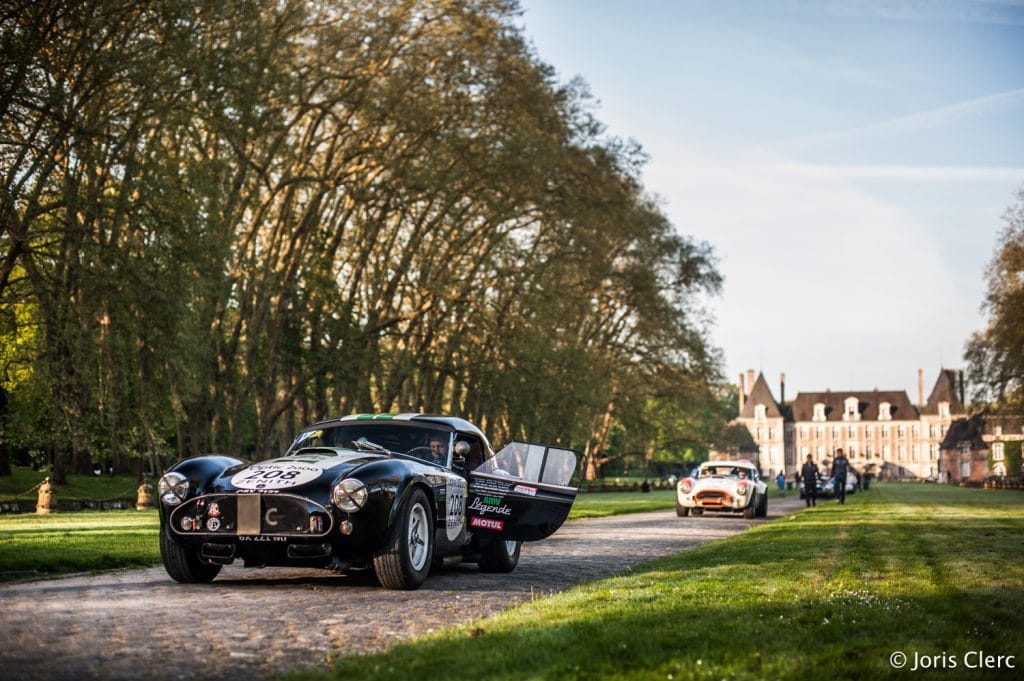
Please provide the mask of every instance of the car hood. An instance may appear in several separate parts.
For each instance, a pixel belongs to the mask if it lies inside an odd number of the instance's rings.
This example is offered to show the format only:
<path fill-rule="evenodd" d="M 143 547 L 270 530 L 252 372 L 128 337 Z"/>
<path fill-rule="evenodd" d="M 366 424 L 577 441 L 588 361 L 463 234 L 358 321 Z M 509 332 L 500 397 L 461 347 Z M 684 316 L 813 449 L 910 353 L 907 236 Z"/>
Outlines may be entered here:
<path fill-rule="evenodd" d="M 289 492 L 311 487 L 330 485 L 359 466 L 385 457 L 381 454 L 324 448 L 303 451 L 299 454 L 251 463 L 246 463 L 226 469 L 216 481 L 214 486 L 221 491 Z"/>

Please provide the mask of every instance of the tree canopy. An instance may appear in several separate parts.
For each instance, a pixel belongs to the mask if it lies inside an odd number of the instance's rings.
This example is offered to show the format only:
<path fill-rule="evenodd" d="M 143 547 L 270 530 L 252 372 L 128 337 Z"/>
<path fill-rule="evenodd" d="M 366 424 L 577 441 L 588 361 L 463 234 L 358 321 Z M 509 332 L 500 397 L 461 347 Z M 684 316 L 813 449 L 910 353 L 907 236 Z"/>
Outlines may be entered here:
<path fill-rule="evenodd" d="M 989 317 L 985 328 L 972 334 L 965 349 L 974 403 L 1019 411 L 1024 408 L 1024 185 L 1017 192 L 1017 202 L 1004 213 L 1005 226 L 999 237 L 995 253 L 986 270 L 987 292 L 982 309 Z"/>
<path fill-rule="evenodd" d="M 708 340 L 706 298 L 721 284 L 710 247 L 678 232 L 641 184 L 642 150 L 604 134 L 582 82 L 561 83 L 523 39 L 514 0 L 348 1 L 262 0 L 44 0 L 9 4 L 0 17 L 0 382 L 12 395 L 3 437 L 20 447 L 46 448 L 54 465 L 88 469 L 100 458 L 125 468 L 147 458 L 154 471 L 170 457 L 213 451 L 263 458 L 279 451 L 305 423 L 353 411 L 454 412 L 478 423 L 497 441 L 512 436 L 561 442 L 595 455 L 606 450 L 610 427 L 620 427 L 650 451 L 702 439 L 719 398 L 719 356 Z"/>

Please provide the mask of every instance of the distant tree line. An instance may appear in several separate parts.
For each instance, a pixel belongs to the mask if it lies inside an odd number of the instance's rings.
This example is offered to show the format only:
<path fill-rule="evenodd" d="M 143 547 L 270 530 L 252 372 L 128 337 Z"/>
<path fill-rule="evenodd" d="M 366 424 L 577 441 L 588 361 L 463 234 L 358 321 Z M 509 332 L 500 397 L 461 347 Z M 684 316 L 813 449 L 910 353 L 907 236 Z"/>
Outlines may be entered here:
<path fill-rule="evenodd" d="M 4 4 L 0 20 L 0 384 L 10 396 L 0 422 L 4 450 L 43 452 L 57 474 L 89 471 L 101 460 L 122 471 L 157 470 L 176 457 L 213 451 L 261 458 L 280 452 L 301 426 L 320 418 L 361 411 L 451 412 L 474 420 L 497 442 L 512 436 L 569 443 L 600 461 L 616 432 L 621 451 L 641 452 L 649 461 L 700 449 L 723 424 L 732 400 L 720 385 L 720 356 L 708 341 L 705 303 L 721 282 L 710 247 L 678 233 L 641 185 L 642 150 L 603 133 L 581 82 L 561 84 L 521 35 L 515 0 L 136 0 L 23 0 Z"/>

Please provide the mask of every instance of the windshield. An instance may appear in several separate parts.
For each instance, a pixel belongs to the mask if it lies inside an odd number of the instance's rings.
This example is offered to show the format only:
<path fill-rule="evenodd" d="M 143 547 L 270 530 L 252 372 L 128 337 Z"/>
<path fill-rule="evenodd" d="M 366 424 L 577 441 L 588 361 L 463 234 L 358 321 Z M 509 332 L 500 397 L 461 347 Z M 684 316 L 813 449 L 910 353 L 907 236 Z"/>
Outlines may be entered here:
<path fill-rule="evenodd" d="M 299 434 L 285 455 L 293 455 L 303 448 L 334 447 L 359 451 L 406 454 L 431 463 L 447 465 L 449 461 L 452 433 L 440 428 L 418 425 L 387 423 L 360 423 L 356 422 L 308 430 Z"/>
<path fill-rule="evenodd" d="M 701 468 L 700 477 L 753 477 L 751 472 L 748 468 L 731 465 L 720 465 L 716 466 L 706 466 Z"/>

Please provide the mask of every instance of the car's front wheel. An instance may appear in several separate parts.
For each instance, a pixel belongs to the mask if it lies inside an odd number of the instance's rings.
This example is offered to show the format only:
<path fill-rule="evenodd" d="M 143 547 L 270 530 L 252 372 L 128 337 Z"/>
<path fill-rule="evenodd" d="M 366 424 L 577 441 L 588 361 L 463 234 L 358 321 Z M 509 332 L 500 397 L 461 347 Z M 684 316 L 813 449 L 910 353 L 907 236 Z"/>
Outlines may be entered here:
<path fill-rule="evenodd" d="M 754 519 L 757 508 L 756 500 L 752 500 L 743 510 L 743 517 L 747 519 Z"/>
<path fill-rule="evenodd" d="M 218 575 L 222 566 L 205 562 L 199 557 L 198 552 L 174 541 L 168 534 L 170 530 L 165 527 L 160 532 L 160 552 L 163 564 L 170 577 L 179 583 L 207 583 L 211 581 Z"/>
<path fill-rule="evenodd" d="M 518 563 L 521 549 L 521 542 L 516 541 L 494 540 L 483 548 L 478 565 L 482 572 L 495 573 L 505 573 L 513 571 Z"/>
<path fill-rule="evenodd" d="M 690 513 L 690 509 L 681 505 L 677 503 L 676 508 L 676 513 L 678 517 L 687 517 Z"/>
<path fill-rule="evenodd" d="M 418 588 L 426 578 L 430 569 L 433 551 L 434 531 L 429 503 L 423 490 L 417 489 L 411 493 L 403 506 L 384 546 L 373 557 L 374 569 L 379 581 L 385 588 L 410 590 Z"/>

